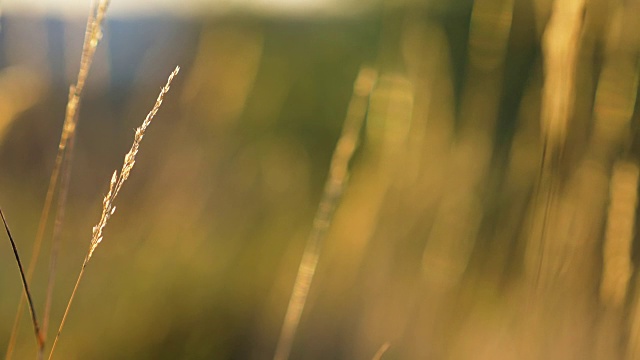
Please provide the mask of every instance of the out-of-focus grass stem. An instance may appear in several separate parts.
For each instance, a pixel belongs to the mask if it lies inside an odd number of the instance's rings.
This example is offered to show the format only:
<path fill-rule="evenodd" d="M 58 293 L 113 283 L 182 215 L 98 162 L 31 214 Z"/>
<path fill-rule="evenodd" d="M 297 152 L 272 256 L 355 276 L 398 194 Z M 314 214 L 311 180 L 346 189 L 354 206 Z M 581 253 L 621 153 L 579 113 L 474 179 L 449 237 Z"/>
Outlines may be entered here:
<path fill-rule="evenodd" d="M 278 342 L 274 358 L 276 360 L 288 359 L 313 278 L 317 267 L 323 241 L 326 236 L 336 209 L 347 183 L 349 163 L 356 148 L 362 126 L 367 110 L 369 96 L 376 82 L 377 74 L 373 69 L 363 68 L 360 72 L 355 82 L 353 95 L 349 105 L 345 122 L 339 139 L 332 157 L 328 178 L 325 184 L 324 191 L 313 222 L 312 228 L 299 266 Z"/>

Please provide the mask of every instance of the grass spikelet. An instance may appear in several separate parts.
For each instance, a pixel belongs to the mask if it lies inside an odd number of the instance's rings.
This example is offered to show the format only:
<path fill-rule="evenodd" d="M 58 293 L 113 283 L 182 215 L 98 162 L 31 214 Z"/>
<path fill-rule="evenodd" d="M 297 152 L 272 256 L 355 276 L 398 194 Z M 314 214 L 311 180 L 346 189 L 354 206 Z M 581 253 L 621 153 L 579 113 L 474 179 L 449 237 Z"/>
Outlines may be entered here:
<path fill-rule="evenodd" d="M 93 234 L 90 249 L 85 260 L 85 265 L 89 260 L 93 253 L 103 238 L 103 231 L 110 217 L 112 216 L 116 209 L 114 202 L 123 184 L 128 178 L 135 163 L 135 158 L 139 150 L 140 144 L 144 136 L 146 130 L 159 109 L 167 92 L 169 91 L 171 83 L 181 68 L 177 68 L 171 73 L 165 86 L 162 88 L 154 106 L 145 119 L 141 126 L 136 129 L 133 145 L 125 157 L 123 165 L 119 175 L 116 169 L 113 174 L 110 183 L 110 187 L 108 192 L 103 201 L 103 211 L 99 223 L 93 229 Z"/>
<path fill-rule="evenodd" d="M 274 360 L 283 360 L 288 359 L 300 319 L 316 269 L 320 254 L 322 244 L 331 223 L 334 213 L 339 202 L 347 182 L 349 163 L 357 145 L 359 136 L 366 114 L 368 103 L 368 99 L 377 79 L 377 74 L 373 69 L 363 68 L 355 81 L 353 95 L 348 110 L 342 132 L 332 156 L 328 178 L 325 184 L 324 191 L 314 219 L 312 227 L 299 267 L 274 356 Z"/>
<path fill-rule="evenodd" d="M 170 75 L 165 86 L 161 90 L 152 109 L 148 114 L 140 127 L 136 129 L 133 145 L 125 157 L 123 166 L 119 174 L 117 170 L 114 172 L 110 181 L 109 191 L 103 200 L 103 210 L 99 221 L 97 225 L 93 227 L 92 235 L 89 250 L 83 262 L 82 267 L 77 279 L 63 316 L 48 359 L 52 359 L 60 335 L 65 323 L 70 308 L 87 265 L 97 247 L 103 239 L 103 232 L 110 218 L 114 213 L 116 209 L 114 202 L 123 184 L 128 178 L 135 163 L 135 158 L 138 152 L 140 144 L 148 127 L 162 104 L 164 97 L 168 92 L 171 84 L 174 78 L 178 73 L 181 68 L 177 67 Z"/>

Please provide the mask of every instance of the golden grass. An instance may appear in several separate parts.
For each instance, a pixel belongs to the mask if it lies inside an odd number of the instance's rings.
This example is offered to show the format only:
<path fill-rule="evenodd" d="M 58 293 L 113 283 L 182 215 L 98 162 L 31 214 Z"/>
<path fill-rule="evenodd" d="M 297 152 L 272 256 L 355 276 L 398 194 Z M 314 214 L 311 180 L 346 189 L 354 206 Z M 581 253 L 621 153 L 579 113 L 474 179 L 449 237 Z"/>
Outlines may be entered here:
<path fill-rule="evenodd" d="M 327 310 L 331 329 L 354 331 L 343 351 L 355 358 L 368 358 L 381 359 L 393 341 L 394 350 L 406 357 L 497 359 L 528 358 L 620 358 L 625 350 L 630 360 L 640 355 L 640 291 L 631 255 L 636 235 L 637 188 L 640 171 L 630 147 L 637 98 L 638 72 L 636 61 L 638 44 L 629 52 L 620 31 L 608 37 L 601 70 L 580 68 L 597 53 L 583 48 L 589 24 L 582 11 L 591 4 L 583 0 L 554 1 L 543 39 L 543 70 L 533 69 L 522 102 L 510 148 L 497 149 L 496 127 L 508 78 L 503 78 L 511 42 L 511 20 L 518 2 L 507 0 L 481 0 L 473 3 L 467 70 L 457 115 L 450 91 L 446 38 L 436 24 L 413 29 L 404 47 L 410 82 L 403 75 L 378 77 L 375 71 L 363 69 L 357 78 L 344 126 L 333 156 L 325 186 L 298 268 L 283 320 L 273 359 L 289 359 L 308 302 L 311 285 L 321 287 L 315 309 Z M 53 354 L 87 265 L 104 236 L 105 227 L 115 211 L 116 198 L 133 167 L 142 138 L 178 70 L 170 76 L 154 107 L 138 130 L 121 169 L 114 171 L 101 213 L 49 356 Z M 75 127 L 64 122 L 69 134 L 64 146 L 59 201 L 54 239 L 64 211 L 67 168 Z M 245 101 L 255 74 L 244 74 L 246 82 L 225 116 L 236 119 L 249 104 Z M 350 163 L 363 133 L 368 143 L 355 173 L 350 171 Z M 505 151 L 509 162 L 494 164 L 493 152 Z M 196 81 L 206 70 L 207 54 L 198 60 L 204 67 L 192 75 Z M 581 89 L 581 76 L 593 78 L 593 88 Z M 204 101 L 199 105 L 208 110 L 212 107 L 195 89 L 188 89 Z M 318 261 L 327 261 L 327 276 Z M 225 80 L 214 86 L 224 91 Z M 249 55 L 259 47 L 251 42 Z M 249 65 L 259 67 L 253 57 Z M 366 116 L 367 130 L 361 131 Z"/>
<path fill-rule="evenodd" d="M 30 281 L 33 276 L 39 257 L 43 239 L 64 161 L 67 163 L 63 176 L 63 180 L 59 189 L 58 209 L 54 226 L 53 237 L 54 244 L 52 248 L 50 276 L 45 305 L 45 310 L 42 331 L 42 336 L 45 340 L 49 321 L 58 244 L 57 245 L 63 217 L 69 183 L 68 179 L 70 171 L 71 161 L 66 159 L 70 157 L 73 145 L 68 150 L 69 142 L 73 143 L 78 119 L 78 111 L 87 77 L 89 73 L 96 49 L 102 36 L 102 26 L 110 0 L 100 0 L 99 4 L 93 1 L 87 21 L 79 72 L 76 84 L 70 87 L 68 100 L 63 127 L 54 164 L 39 221 L 36 235 L 31 256 L 26 274 L 26 280 Z M 7 349 L 5 359 L 10 360 L 15 348 L 24 303 L 21 297 L 15 316 Z M 39 350 L 40 355 L 44 348 L 44 340 Z"/>
<path fill-rule="evenodd" d="M 626 318 L 626 324 L 625 333 L 628 338 L 626 349 L 625 359 L 633 360 L 640 359 L 640 281 L 636 278 L 634 286 L 635 288 L 630 308 L 628 320 Z"/>
<path fill-rule="evenodd" d="M 633 267 L 631 260 L 632 243 L 635 231 L 635 223 L 637 200 L 637 193 L 639 170 L 637 164 L 623 161 L 619 161 L 614 167 L 610 188 L 610 199 L 604 243 L 603 262 L 603 272 L 600 289 L 600 295 L 603 303 L 614 308 L 619 308 L 623 305 L 626 298 L 628 283 L 632 273 Z"/>
<path fill-rule="evenodd" d="M 322 244 L 328 231 L 335 212 L 347 184 L 349 163 L 357 146 L 363 122 L 366 115 L 369 97 L 377 79 L 377 74 L 375 70 L 368 68 L 362 68 L 355 81 L 353 95 L 347 111 L 346 119 L 332 158 L 328 175 L 321 200 L 314 218 L 312 227 L 298 270 L 284 320 L 274 357 L 275 360 L 285 360 L 289 357 L 295 336 L 317 266 L 322 248 Z"/>
<path fill-rule="evenodd" d="M 372 360 L 381 360 L 383 356 L 390 347 L 392 345 L 388 342 L 385 342 L 376 353 L 373 357 Z"/>
<path fill-rule="evenodd" d="M 533 226 L 527 246 L 527 256 L 529 272 L 532 277 L 534 291 L 538 291 L 549 286 L 557 270 L 552 265 L 562 261 L 556 258 L 560 254 L 551 250 L 552 242 L 558 241 L 553 231 L 552 223 L 558 215 L 558 205 L 561 185 L 560 170 L 570 119 L 572 115 L 575 96 L 575 80 L 577 65 L 577 59 L 583 22 L 582 17 L 585 4 L 584 0 L 554 1 L 551 17 L 543 35 L 544 84 L 542 91 L 541 118 L 542 153 L 536 200 L 534 204 Z"/>
<path fill-rule="evenodd" d="M 171 84 L 174 78 L 178 73 L 180 68 L 176 67 L 169 77 L 166 84 L 161 90 L 152 109 L 148 114 L 140 127 L 136 129 L 133 145 L 129 151 L 125 156 L 123 165 L 119 175 L 117 170 L 114 172 L 110 182 L 109 190 L 103 201 L 103 210 L 99 221 L 97 225 L 93 227 L 93 233 L 88 252 L 83 262 L 82 266 L 68 302 L 54 341 L 48 358 L 52 359 L 54 352 L 74 298 L 86 267 L 94 252 L 103 239 L 103 231 L 109 220 L 116 210 L 114 203 L 124 183 L 128 178 L 132 169 L 135 164 L 135 158 L 138 152 L 140 144 L 148 127 L 162 104 L 164 97 L 168 92 Z"/>

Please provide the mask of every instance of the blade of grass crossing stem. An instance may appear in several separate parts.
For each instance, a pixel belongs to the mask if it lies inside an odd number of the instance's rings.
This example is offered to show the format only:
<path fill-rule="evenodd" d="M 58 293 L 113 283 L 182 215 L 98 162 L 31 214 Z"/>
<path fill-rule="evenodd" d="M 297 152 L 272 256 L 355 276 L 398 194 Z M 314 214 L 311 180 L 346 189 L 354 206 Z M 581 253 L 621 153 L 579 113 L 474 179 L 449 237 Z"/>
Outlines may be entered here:
<path fill-rule="evenodd" d="M 328 177 L 325 185 L 323 194 L 314 219 L 312 227 L 299 267 L 274 356 L 274 360 L 281 360 L 288 359 L 292 347 L 293 341 L 317 266 L 322 244 L 330 225 L 335 211 L 347 182 L 348 166 L 357 145 L 362 125 L 368 108 L 369 96 L 375 84 L 377 77 L 376 71 L 368 68 L 362 68 L 355 82 L 353 95 L 349 105 L 343 129 L 333 154 Z"/>
<path fill-rule="evenodd" d="M 40 329 L 38 323 L 36 314 L 28 284 L 16 244 L 15 243 L 12 236 L 5 217 L 1 209 L 0 210 L 0 217 L 1 217 L 7 234 L 11 244 L 18 267 L 20 273 L 23 286 L 25 294 L 29 307 L 31 315 L 35 333 L 39 349 L 44 346 L 44 340 L 41 334 Z"/>

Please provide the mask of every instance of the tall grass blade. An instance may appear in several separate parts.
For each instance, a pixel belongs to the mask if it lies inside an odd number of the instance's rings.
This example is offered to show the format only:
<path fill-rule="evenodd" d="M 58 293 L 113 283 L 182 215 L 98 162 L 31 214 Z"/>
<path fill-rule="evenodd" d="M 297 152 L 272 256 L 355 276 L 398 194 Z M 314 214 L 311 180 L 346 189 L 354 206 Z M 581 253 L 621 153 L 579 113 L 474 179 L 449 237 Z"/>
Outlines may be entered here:
<path fill-rule="evenodd" d="M 314 219 L 312 227 L 299 267 L 274 356 L 274 360 L 283 360 L 288 359 L 301 316 L 316 269 L 321 250 L 322 244 L 330 225 L 335 211 L 347 183 L 349 163 L 357 145 L 360 132 L 366 114 L 369 96 L 377 79 L 376 71 L 364 67 L 360 72 L 354 84 L 354 92 L 348 110 L 342 133 L 339 139 L 332 157 L 328 178 L 325 184 L 324 191 Z"/>
<path fill-rule="evenodd" d="M 25 273 L 19 255 L 17 248 L 12 236 L 5 217 L 1 209 L 0 210 L 0 217 L 1 217 L 7 234 L 9 238 L 20 273 L 25 294 L 29 306 L 37 342 L 40 349 L 44 346 L 44 340 L 41 333 L 31 295 Z"/>

